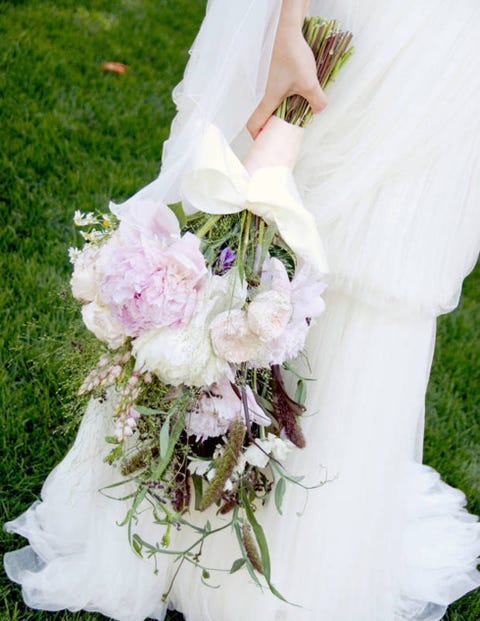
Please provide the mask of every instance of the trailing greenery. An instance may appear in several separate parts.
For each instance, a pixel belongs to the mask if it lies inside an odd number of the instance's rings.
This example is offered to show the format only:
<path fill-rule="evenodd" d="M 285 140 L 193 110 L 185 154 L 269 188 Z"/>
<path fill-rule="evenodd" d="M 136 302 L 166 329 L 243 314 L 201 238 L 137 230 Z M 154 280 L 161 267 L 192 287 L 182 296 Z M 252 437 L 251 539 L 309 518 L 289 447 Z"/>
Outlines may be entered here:
<path fill-rule="evenodd" d="M 0 278 L 0 336 L 2 361 L 0 372 L 2 521 L 16 517 L 37 499 L 43 481 L 71 444 L 85 403 L 74 395 L 86 372 L 96 363 L 98 342 L 83 329 L 76 306 L 67 295 L 70 266 L 65 249 L 74 242 L 73 211 L 104 209 L 111 198 L 119 203 L 155 177 L 159 169 L 162 141 L 167 137 L 174 110 L 170 91 L 181 78 L 190 46 L 204 14 L 205 0 L 24 0 L 20 2 L 0 2 L 0 145 Z M 470 511 L 480 514 L 480 406 L 477 327 L 480 321 L 480 268 L 466 279 L 460 306 L 453 313 L 439 318 L 437 347 L 427 401 L 425 461 L 439 470 L 446 481 L 466 492 Z M 25 608 L 18 586 L 12 585 L 2 573 L 0 596 L 0 621 L 101 621 L 104 616 L 88 613 L 46 613 Z M 476 621 L 480 616 L 480 593 L 472 593 L 451 606 L 446 621 Z M 125 62 L 131 69 L 122 75 L 101 71 L 103 61 Z M 22 539 L 1 532 L 3 549 L 18 548 Z M 252 531 L 261 555 L 261 532 Z M 170 614 L 170 621 L 181 619 L 180 615 Z"/>

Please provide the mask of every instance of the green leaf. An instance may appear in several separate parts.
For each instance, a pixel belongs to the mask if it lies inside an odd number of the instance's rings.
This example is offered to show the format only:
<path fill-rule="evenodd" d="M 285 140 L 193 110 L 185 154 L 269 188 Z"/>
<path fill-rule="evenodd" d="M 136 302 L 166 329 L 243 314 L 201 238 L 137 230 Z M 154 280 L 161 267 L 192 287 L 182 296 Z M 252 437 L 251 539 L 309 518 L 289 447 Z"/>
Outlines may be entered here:
<path fill-rule="evenodd" d="M 132 540 L 132 546 L 135 552 L 141 557 L 142 557 L 142 552 L 141 554 L 142 548 L 142 539 L 136 534 L 134 534 Z"/>
<path fill-rule="evenodd" d="M 187 222 L 187 217 L 183 208 L 183 206 L 181 202 L 177 202 L 177 203 L 167 205 L 174 213 L 176 216 L 178 220 L 181 227 L 185 226 Z"/>
<path fill-rule="evenodd" d="M 135 408 L 140 414 L 145 415 L 155 415 L 163 413 L 163 411 L 158 409 L 154 409 L 144 406 L 139 405 L 137 406 L 136 404 Z"/>
<path fill-rule="evenodd" d="M 194 487 L 195 497 L 195 510 L 198 511 L 203 497 L 203 482 L 202 477 L 197 474 L 193 474 L 192 479 Z"/>
<path fill-rule="evenodd" d="M 113 462 L 123 454 L 123 444 L 117 444 L 117 446 L 110 451 L 103 461 L 106 463 L 112 464 Z"/>
<path fill-rule="evenodd" d="M 236 560 L 233 563 L 229 573 L 232 574 L 236 572 L 242 568 L 245 563 L 245 558 L 240 558 Z"/>
<path fill-rule="evenodd" d="M 307 393 L 305 381 L 303 379 L 299 379 L 301 380 L 298 380 L 295 394 L 294 399 L 297 402 L 303 405 L 305 402 Z"/>
<path fill-rule="evenodd" d="M 159 442 L 160 456 L 162 459 L 166 456 L 168 449 L 170 437 L 170 417 L 167 417 L 164 422 L 161 428 L 159 438 Z"/>
<path fill-rule="evenodd" d="M 262 266 L 269 248 L 277 231 L 277 228 L 275 224 L 270 224 L 267 228 L 264 237 L 262 245 L 262 249 L 260 261 L 260 267 Z"/>
<path fill-rule="evenodd" d="M 119 443 L 116 437 L 114 436 L 106 436 L 105 439 L 106 442 L 110 444 L 118 445 Z"/>
<path fill-rule="evenodd" d="M 277 510 L 280 515 L 283 515 L 282 508 L 282 503 L 286 488 L 286 482 L 284 478 L 280 477 L 277 482 L 275 489 L 274 497 Z"/>
<path fill-rule="evenodd" d="M 262 589 L 262 585 L 251 563 L 247 557 L 246 552 L 243 541 L 240 527 L 238 522 L 234 524 L 234 528 L 238 543 L 244 557 L 245 562 L 245 566 L 253 582 Z"/>
<path fill-rule="evenodd" d="M 185 411 L 181 410 L 179 413 L 171 430 L 170 438 L 167 449 L 163 458 L 154 466 L 152 474 L 155 480 L 159 480 L 163 473 L 164 473 L 170 462 L 176 445 L 184 428 Z"/>

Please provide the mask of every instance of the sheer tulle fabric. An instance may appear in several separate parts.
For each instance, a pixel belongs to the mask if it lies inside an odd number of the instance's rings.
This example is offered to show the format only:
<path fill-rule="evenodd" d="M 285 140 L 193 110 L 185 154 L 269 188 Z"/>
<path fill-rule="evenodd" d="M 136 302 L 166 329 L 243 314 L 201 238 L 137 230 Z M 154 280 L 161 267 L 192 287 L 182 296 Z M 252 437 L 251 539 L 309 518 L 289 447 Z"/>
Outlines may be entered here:
<path fill-rule="evenodd" d="M 254 586 L 243 571 L 232 575 L 211 573 L 218 590 L 205 587 L 189 564 L 182 567 L 171 594 L 170 604 L 185 613 L 187 621 L 239 621 L 254 615 L 278 621 L 439 621 L 450 603 L 479 585 L 480 525 L 477 517 L 465 511 L 465 494 L 443 482 L 436 471 L 422 463 L 424 403 L 435 339 L 435 317 L 456 307 L 463 280 L 473 266 L 480 246 L 480 123 L 478 115 L 480 79 L 475 63 L 480 54 L 480 5 L 475 1 L 433 0 L 387 3 L 376 0 L 326 0 L 312 3 L 311 13 L 335 16 L 355 33 L 355 53 L 330 91 L 330 104 L 307 130 L 295 174 L 299 190 L 315 217 L 324 242 L 331 271 L 326 310 L 308 336 L 308 353 L 315 382 L 309 385 L 309 415 L 304 424 L 309 446 L 292 454 L 287 466 L 293 474 L 307 474 L 309 483 L 333 479 L 309 493 L 307 505 L 301 488 L 289 487 L 281 517 L 271 502 L 257 515 L 269 535 L 274 583 L 296 607 L 288 605 Z M 114 525 L 124 516 L 126 506 L 103 497 L 97 490 L 119 479 L 117 472 L 102 463 L 111 400 L 103 404 L 90 402 L 73 449 L 46 481 L 41 502 L 6 527 L 29 538 L 31 546 L 5 556 L 9 576 L 22 584 L 27 605 L 52 610 L 63 608 L 97 610 L 120 621 L 141 621 L 147 616 L 162 620 L 166 611 L 161 599 L 174 571 L 169 557 L 161 557 L 156 576 L 151 562 L 137 558 L 129 548 L 124 527 Z M 136 195 L 174 202 L 179 199 L 180 179 L 191 163 L 193 148 L 209 122 L 216 123 L 241 157 L 251 142 L 243 127 L 264 90 L 280 3 L 275 0 L 213 0 L 193 49 L 185 77 L 174 93 L 179 111 L 164 149 L 161 176 Z M 210 566 L 227 568 L 237 556 L 228 532 L 204 549 L 203 561 Z M 139 527 L 147 539 L 160 540 L 163 533 L 150 524 L 147 513 Z M 183 548 L 190 536 L 184 529 L 172 544 Z M 192 512 L 192 520 L 219 520 L 212 511 L 208 515 Z M 129 200 L 116 209 L 128 211 Z"/>

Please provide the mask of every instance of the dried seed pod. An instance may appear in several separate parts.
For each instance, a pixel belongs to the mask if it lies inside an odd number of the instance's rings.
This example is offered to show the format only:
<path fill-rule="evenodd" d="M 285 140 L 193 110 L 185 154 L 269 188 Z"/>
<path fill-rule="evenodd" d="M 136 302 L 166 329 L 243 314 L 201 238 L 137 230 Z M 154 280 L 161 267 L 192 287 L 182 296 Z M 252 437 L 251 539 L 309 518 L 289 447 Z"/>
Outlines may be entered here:
<path fill-rule="evenodd" d="M 306 442 L 302 431 L 297 421 L 297 416 L 299 416 L 306 410 L 305 406 L 293 400 L 288 394 L 282 379 L 279 365 L 271 365 L 272 373 L 273 393 L 272 397 L 273 415 L 278 422 L 285 430 L 287 436 L 297 447 L 301 448 L 305 447 Z"/>
<path fill-rule="evenodd" d="M 247 556 L 252 565 L 255 570 L 263 575 L 263 569 L 257 547 L 253 538 L 251 534 L 251 527 L 246 523 L 242 525 L 242 538 Z"/>
<path fill-rule="evenodd" d="M 224 491 L 224 487 L 226 482 L 230 477 L 239 458 L 246 432 L 246 428 L 241 419 L 236 419 L 233 422 L 228 433 L 228 438 L 224 452 L 217 465 L 215 474 L 208 487 L 203 497 L 199 507 L 200 512 L 204 510 L 220 499 Z"/>

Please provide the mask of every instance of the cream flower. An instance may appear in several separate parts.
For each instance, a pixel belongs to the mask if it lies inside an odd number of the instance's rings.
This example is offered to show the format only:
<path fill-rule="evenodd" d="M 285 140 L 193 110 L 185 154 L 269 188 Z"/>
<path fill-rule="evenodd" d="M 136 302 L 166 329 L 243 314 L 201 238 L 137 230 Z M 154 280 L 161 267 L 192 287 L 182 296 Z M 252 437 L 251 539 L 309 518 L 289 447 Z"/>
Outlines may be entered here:
<path fill-rule="evenodd" d="M 111 316 L 108 308 L 100 304 L 95 300 L 83 306 L 81 310 L 83 320 L 87 328 L 92 331 L 99 340 L 106 342 L 111 349 L 116 349 L 122 345 L 126 339 L 125 333 L 121 324 Z"/>
<path fill-rule="evenodd" d="M 96 267 L 96 262 L 100 251 L 100 247 L 92 244 L 87 244 L 77 255 L 74 260 L 74 268 L 70 283 L 73 296 L 78 300 L 82 302 L 93 302 L 99 291 L 97 280 Z"/>
<path fill-rule="evenodd" d="M 223 312 L 214 319 L 210 325 L 210 330 L 213 347 L 217 355 L 232 363 L 239 363 L 247 361 L 258 354 L 262 346 L 262 341 L 256 334 L 251 331 L 248 324 L 247 315 L 245 311 L 238 309 L 234 309 Z"/>
<path fill-rule="evenodd" d="M 248 327 L 263 341 L 267 341 L 278 337 L 282 334 L 290 319 L 292 314 L 292 309 L 291 296 L 287 292 L 271 290 L 258 293 L 248 307 L 247 314 Z"/>

